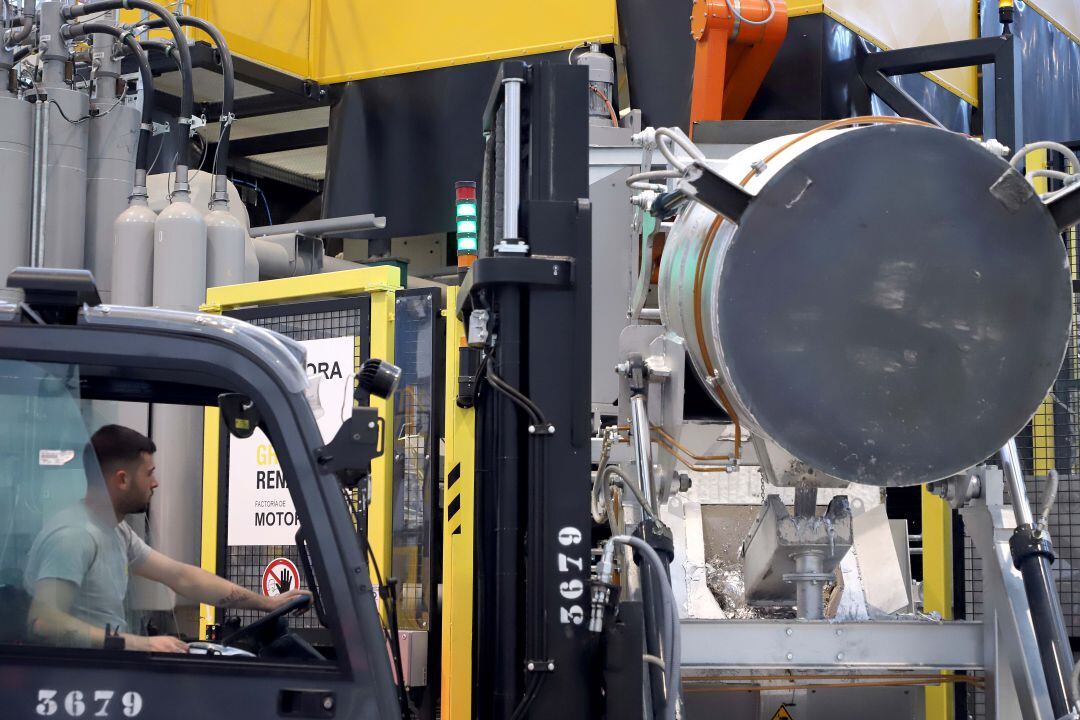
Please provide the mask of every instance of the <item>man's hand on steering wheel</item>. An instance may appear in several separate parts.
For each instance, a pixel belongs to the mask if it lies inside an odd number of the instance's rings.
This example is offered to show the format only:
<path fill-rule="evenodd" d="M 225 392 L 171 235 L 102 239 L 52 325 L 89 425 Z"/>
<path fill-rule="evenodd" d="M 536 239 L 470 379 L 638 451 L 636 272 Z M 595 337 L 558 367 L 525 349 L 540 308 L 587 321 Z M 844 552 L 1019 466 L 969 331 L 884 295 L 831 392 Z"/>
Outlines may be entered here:
<path fill-rule="evenodd" d="M 261 610 L 265 612 L 272 612 L 280 607 L 289 603 L 299 597 L 306 597 L 310 601 L 313 597 L 311 592 L 307 590 L 295 589 L 273 596 L 264 596 Z M 299 612 L 306 610 L 306 606 L 304 606 Z"/>

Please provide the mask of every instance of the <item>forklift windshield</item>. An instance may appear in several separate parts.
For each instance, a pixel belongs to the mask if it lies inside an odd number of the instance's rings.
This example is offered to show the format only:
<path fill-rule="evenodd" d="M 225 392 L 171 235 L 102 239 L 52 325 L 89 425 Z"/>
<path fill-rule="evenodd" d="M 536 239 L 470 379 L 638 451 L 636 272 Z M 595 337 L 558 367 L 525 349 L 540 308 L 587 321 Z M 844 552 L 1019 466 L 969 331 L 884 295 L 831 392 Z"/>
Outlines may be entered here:
<path fill-rule="evenodd" d="M 309 709 L 333 707 L 349 717 L 381 717 L 395 711 L 394 687 L 372 589 L 355 498 L 328 469 L 325 440 L 299 378 L 304 367 L 284 339 L 261 329 L 251 337 L 288 351 L 252 353 L 226 328 L 215 338 L 201 326 L 193 333 L 180 324 L 204 325 L 197 319 L 154 328 L 89 324 L 86 310 L 74 326 L 0 322 L 0 546 L 0 675 L 32 679 L 40 670 L 42 687 L 11 687 L 0 692 L 31 714 L 78 692 L 134 692 L 140 698 L 96 716 L 136 717 L 126 711 L 150 701 L 169 703 L 169 717 L 306 716 Z M 198 678 L 200 693 L 183 692 L 165 671 L 179 663 Z M 230 696 L 237 676 L 266 689 L 253 707 L 251 693 Z M 247 439 L 228 432 L 246 421 L 257 425 Z M 88 688 L 84 675 L 111 671 Z M 111 689 L 105 680 L 120 677 L 124 681 Z"/>
<path fill-rule="evenodd" d="M 10 643 L 66 647 L 325 662 L 334 656 L 332 642 L 310 608 L 312 582 L 290 545 L 300 525 L 275 448 L 265 433 L 257 429 L 250 447 L 236 439 L 232 454 L 254 458 L 250 525 L 254 528 L 277 527 L 287 533 L 274 551 L 281 556 L 261 567 L 228 567 L 234 579 L 218 577 L 199 568 L 199 556 L 186 557 L 198 543 L 197 504 L 181 501 L 200 486 L 202 478 L 183 476 L 191 462 L 171 467 L 145 432 L 154 421 L 170 429 L 202 420 L 199 410 L 175 405 L 87 400 L 82 397 L 83 380 L 79 364 L 0 360 L 0 402 L 7 411 L 1 416 L 6 501 L 0 504 L 0 581 L 7 612 L 0 615 L 0 637 Z M 208 634 L 199 621 L 198 603 L 218 609 L 222 622 Z M 320 630 L 307 638 L 290 631 L 292 625 Z M 321 651 L 308 641 L 318 636 Z"/>

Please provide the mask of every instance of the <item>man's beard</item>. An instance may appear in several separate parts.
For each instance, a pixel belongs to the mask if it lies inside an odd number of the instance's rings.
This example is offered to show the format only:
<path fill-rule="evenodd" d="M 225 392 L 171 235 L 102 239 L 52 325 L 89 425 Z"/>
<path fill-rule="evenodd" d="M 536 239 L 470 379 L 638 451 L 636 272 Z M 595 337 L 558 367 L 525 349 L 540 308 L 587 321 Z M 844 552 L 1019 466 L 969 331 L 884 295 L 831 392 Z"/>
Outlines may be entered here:
<path fill-rule="evenodd" d="M 138 514 L 149 513 L 151 505 L 151 498 L 147 498 L 146 500 L 133 502 L 128 509 L 126 514 Z"/>

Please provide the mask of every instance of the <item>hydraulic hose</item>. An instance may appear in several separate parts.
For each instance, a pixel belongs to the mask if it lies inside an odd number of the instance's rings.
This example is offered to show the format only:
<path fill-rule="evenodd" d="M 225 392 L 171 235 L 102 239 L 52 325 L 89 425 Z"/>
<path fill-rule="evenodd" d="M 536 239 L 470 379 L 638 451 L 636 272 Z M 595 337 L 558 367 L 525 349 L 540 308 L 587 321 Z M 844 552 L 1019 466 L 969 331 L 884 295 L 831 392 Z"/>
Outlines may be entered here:
<path fill-rule="evenodd" d="M 219 54 L 222 69 L 223 85 L 219 137 L 214 157 L 212 171 L 215 176 L 214 185 L 214 200 L 227 201 L 227 181 L 225 170 L 228 161 L 229 141 L 233 119 L 235 80 L 233 58 L 224 37 L 216 27 L 201 18 L 190 16 L 177 16 L 176 20 L 182 26 L 192 27 L 202 31 L 212 39 Z M 140 25 L 148 29 L 158 29 L 166 26 L 162 20 L 153 20 Z"/>
<path fill-rule="evenodd" d="M 647 542 L 635 536 L 625 535 L 612 536 L 609 542 L 633 546 L 650 565 L 654 572 L 653 576 L 658 582 L 664 613 L 668 616 L 662 627 L 664 652 L 668 655 L 668 666 L 665 673 L 667 702 L 665 716 L 667 720 L 676 720 L 681 682 L 681 644 L 678 606 L 667 575 L 667 567 L 656 552 Z"/>
<path fill-rule="evenodd" d="M 95 34 L 107 34 L 115 37 L 126 46 L 138 63 L 144 93 L 140 122 L 140 131 L 135 164 L 135 186 L 145 185 L 145 177 L 148 170 L 148 149 L 153 127 L 152 120 L 155 98 L 154 84 L 152 72 L 146 51 L 132 32 L 107 23 L 91 22 L 65 26 L 64 32 L 69 38 Z"/>
<path fill-rule="evenodd" d="M 3 36 L 3 45 L 10 47 L 21 44 L 29 38 L 33 27 L 36 10 L 35 6 L 36 4 L 35 0 L 24 0 L 22 25 L 18 28 L 13 28 L 6 31 Z"/>
<path fill-rule="evenodd" d="M 69 22 L 83 16 L 118 9 L 135 9 L 147 11 L 159 17 L 168 28 L 173 36 L 179 60 L 182 86 L 178 123 L 180 132 L 179 145 L 179 156 L 181 163 L 176 166 L 177 190 L 188 191 L 188 169 L 186 163 L 191 144 L 191 133 L 190 128 L 194 103 L 193 98 L 192 61 L 189 46 L 179 23 L 170 11 L 158 4 L 147 0 L 98 0 L 86 4 L 65 6 L 62 10 L 62 17 Z"/>

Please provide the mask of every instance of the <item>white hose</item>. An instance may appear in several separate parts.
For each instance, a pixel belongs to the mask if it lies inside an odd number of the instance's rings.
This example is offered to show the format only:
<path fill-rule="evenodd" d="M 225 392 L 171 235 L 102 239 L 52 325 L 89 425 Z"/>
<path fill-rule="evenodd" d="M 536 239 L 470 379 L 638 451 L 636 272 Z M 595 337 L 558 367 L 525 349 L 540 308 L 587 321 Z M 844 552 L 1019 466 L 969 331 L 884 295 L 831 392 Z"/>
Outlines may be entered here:
<path fill-rule="evenodd" d="M 652 180 L 662 180 L 673 179 L 682 177 L 682 173 L 677 170 L 654 170 L 636 173 L 627 177 L 626 184 L 633 189 L 650 190 L 655 189 L 655 184 L 648 182 Z"/>
<path fill-rule="evenodd" d="M 641 252 L 641 263 L 637 280 L 632 297 L 629 315 L 631 324 L 637 325 L 641 310 L 644 306 L 647 296 L 652 274 L 653 238 L 653 233 L 644 233 Z"/>
<path fill-rule="evenodd" d="M 664 152 L 664 144 L 662 139 L 666 138 L 678 145 L 690 156 L 694 159 L 705 163 L 707 159 L 703 152 L 678 128 L 671 128 L 664 127 L 656 129 L 655 134 L 657 141 L 657 145 L 661 148 L 661 152 Z"/>
<path fill-rule="evenodd" d="M 1067 184 L 1080 181 L 1080 176 L 1056 170 L 1043 169 L 1031 170 L 1027 175 L 1029 181 L 1035 178 L 1047 178 L 1061 181 Z"/>
<path fill-rule="evenodd" d="M 657 136 L 657 146 L 661 153 L 672 167 L 681 172 L 685 171 L 689 165 L 676 155 L 674 151 L 665 141 L 665 136 L 661 136 L 658 131 Z"/>
<path fill-rule="evenodd" d="M 765 25 L 772 21 L 776 13 L 776 9 L 774 0 L 765 0 L 770 10 L 769 14 L 765 19 L 757 21 L 752 21 L 744 17 L 734 6 L 730 0 L 725 0 L 729 10 L 739 22 L 754 26 L 758 26 Z"/>
<path fill-rule="evenodd" d="M 1065 156 L 1070 163 L 1074 171 L 1080 171 L 1080 161 L 1072 150 L 1063 144 L 1051 141 L 1041 141 L 1028 144 L 1018 150 L 1011 159 L 1010 164 L 1013 168 L 1019 168 L 1023 163 L 1029 153 L 1040 149 L 1053 150 Z"/>

